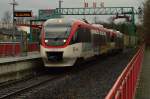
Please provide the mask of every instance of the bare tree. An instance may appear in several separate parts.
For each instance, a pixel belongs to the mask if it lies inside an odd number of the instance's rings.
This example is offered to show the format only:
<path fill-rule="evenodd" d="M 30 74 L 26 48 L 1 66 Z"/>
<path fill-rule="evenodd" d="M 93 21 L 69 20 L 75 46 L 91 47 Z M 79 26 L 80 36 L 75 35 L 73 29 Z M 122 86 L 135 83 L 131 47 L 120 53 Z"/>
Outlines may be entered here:
<path fill-rule="evenodd" d="M 150 0 L 147 0 L 144 5 L 144 28 L 145 32 L 144 30 L 145 34 L 145 38 L 147 45 L 150 45 L 150 40 L 149 42 L 150 38 Z"/>
<path fill-rule="evenodd" d="M 6 11 L 5 13 L 4 11 L 4 14 L 2 18 L 2 22 L 7 23 L 5 24 L 9 24 L 11 21 L 11 15 L 12 15 L 10 11 Z"/>
<path fill-rule="evenodd" d="M 108 18 L 108 22 L 112 24 L 114 21 L 114 16 L 112 16 Z"/>

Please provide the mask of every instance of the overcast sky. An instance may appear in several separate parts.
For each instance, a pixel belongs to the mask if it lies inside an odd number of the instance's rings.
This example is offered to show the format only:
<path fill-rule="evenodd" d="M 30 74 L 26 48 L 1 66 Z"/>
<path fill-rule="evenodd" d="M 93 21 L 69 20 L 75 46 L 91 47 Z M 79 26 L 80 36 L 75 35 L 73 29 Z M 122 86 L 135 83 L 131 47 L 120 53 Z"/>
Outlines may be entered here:
<path fill-rule="evenodd" d="M 58 1 L 60 0 L 15 0 L 17 1 L 19 5 L 17 6 L 16 7 L 17 10 L 33 10 L 34 14 L 37 14 L 38 10 L 41 9 L 52 9 L 58 7 Z M 109 6 L 118 7 L 125 6 L 132 7 L 130 6 L 136 7 L 136 8 L 140 6 L 143 0 L 85 0 L 86 1 L 89 3 L 89 6 L 92 6 L 92 2 L 95 1 L 97 2 L 97 6 L 100 5 L 100 2 L 104 2 L 105 4 L 103 5 L 107 7 Z M 0 0 L 0 18 L 2 18 L 5 11 L 12 11 L 12 6 L 11 6 L 8 4 L 14 0 Z M 83 2 L 84 0 L 63 0 L 62 7 L 83 7 Z"/>

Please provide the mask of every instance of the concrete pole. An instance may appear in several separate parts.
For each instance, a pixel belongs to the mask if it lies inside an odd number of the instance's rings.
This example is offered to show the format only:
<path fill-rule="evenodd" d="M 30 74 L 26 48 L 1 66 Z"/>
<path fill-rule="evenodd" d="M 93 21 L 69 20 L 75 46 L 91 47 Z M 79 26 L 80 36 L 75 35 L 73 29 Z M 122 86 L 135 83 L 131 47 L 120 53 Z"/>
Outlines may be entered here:
<path fill-rule="evenodd" d="M 96 14 L 95 10 L 97 5 L 95 4 L 97 4 L 96 0 L 93 0 L 93 5 L 95 17 L 94 18 L 95 24 L 96 22 Z"/>
<path fill-rule="evenodd" d="M 12 3 L 8 3 L 13 6 L 13 10 L 12 8 L 13 12 L 13 16 L 12 14 L 13 20 L 12 19 L 13 24 L 13 29 L 12 38 L 14 42 L 15 29 L 15 17 L 14 19 L 15 6 L 19 4 L 14 0 L 13 1 Z"/>
<path fill-rule="evenodd" d="M 19 4 L 14 0 L 13 1 L 12 3 L 8 3 L 13 6 L 13 10 L 12 8 L 13 12 L 13 16 L 12 14 L 13 20 L 12 19 L 13 26 L 12 39 L 13 43 L 15 40 L 14 39 L 16 30 L 15 29 L 16 27 L 14 15 L 15 10 L 15 6 Z M 15 54 L 15 44 L 13 44 L 12 53 L 14 56 Z"/>
<path fill-rule="evenodd" d="M 15 0 L 13 0 L 13 28 L 14 32 L 13 30 L 12 40 L 14 41 L 15 31 L 15 24 L 14 17 L 15 5 Z"/>
<path fill-rule="evenodd" d="M 60 10 L 62 6 L 62 2 L 64 1 L 60 0 L 59 1 L 59 12 L 61 15 L 61 10 Z"/>
<path fill-rule="evenodd" d="M 63 1 L 61 0 L 59 0 L 59 8 L 61 8 L 61 5 Z"/>
<path fill-rule="evenodd" d="M 86 19 L 85 13 L 86 3 L 85 5 L 86 1 L 84 0 L 84 19 Z"/>

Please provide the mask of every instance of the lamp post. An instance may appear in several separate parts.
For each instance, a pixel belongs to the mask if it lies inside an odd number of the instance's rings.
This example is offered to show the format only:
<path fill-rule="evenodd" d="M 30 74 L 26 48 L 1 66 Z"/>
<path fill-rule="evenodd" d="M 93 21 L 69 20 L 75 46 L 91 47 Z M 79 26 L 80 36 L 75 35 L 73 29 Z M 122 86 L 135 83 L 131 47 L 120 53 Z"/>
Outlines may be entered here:
<path fill-rule="evenodd" d="M 87 4 L 86 0 L 84 0 L 84 19 L 86 19 L 85 12 L 85 11 L 88 6 L 88 2 Z"/>
<path fill-rule="evenodd" d="M 61 8 L 62 2 L 64 1 L 60 0 L 59 1 L 59 8 Z"/>
<path fill-rule="evenodd" d="M 94 12 L 95 16 L 94 19 L 96 24 L 96 11 L 95 13 L 96 6 L 96 0 L 94 0 L 93 3 Z"/>
<path fill-rule="evenodd" d="M 59 14 L 61 14 L 61 9 L 63 0 L 59 0 Z"/>
<path fill-rule="evenodd" d="M 13 28 L 12 39 L 14 42 L 15 29 L 15 17 L 14 19 L 15 6 L 19 5 L 18 4 L 15 0 L 12 1 L 14 2 L 8 3 L 13 6 L 13 10 L 12 8 L 13 12 L 13 16 L 12 14 L 13 20 L 12 19 L 13 24 Z"/>
<path fill-rule="evenodd" d="M 13 10 L 12 8 L 13 12 L 13 16 L 12 14 L 13 19 L 12 22 L 13 22 L 13 26 L 12 39 L 13 43 L 15 40 L 14 39 L 16 30 L 15 29 L 16 27 L 14 14 L 15 10 L 15 6 L 19 5 L 18 4 L 15 0 L 12 1 L 14 2 L 8 3 L 13 6 Z M 14 57 L 15 53 L 15 44 L 13 44 L 12 49 L 12 54 Z"/>

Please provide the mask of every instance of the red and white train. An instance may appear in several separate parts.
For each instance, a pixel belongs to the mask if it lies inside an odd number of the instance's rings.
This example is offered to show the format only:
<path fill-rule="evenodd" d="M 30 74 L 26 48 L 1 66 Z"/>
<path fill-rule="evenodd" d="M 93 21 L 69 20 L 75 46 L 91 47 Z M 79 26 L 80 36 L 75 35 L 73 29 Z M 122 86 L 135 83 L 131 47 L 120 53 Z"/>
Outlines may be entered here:
<path fill-rule="evenodd" d="M 79 20 L 62 18 L 59 18 L 55 19 L 50 19 L 46 21 L 43 25 L 42 29 L 41 38 L 40 52 L 43 59 L 44 63 L 46 67 L 58 67 L 73 66 L 76 62 L 77 60 L 82 58 L 82 59 L 86 60 L 88 58 L 106 53 L 108 53 L 117 50 L 122 50 L 123 48 L 123 34 L 118 31 L 114 31 L 109 29 L 104 28 L 102 25 L 92 24 Z"/>

